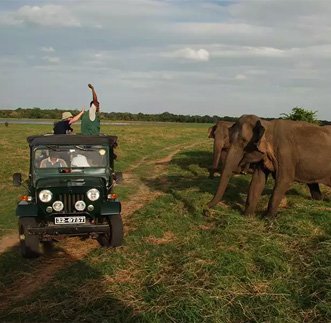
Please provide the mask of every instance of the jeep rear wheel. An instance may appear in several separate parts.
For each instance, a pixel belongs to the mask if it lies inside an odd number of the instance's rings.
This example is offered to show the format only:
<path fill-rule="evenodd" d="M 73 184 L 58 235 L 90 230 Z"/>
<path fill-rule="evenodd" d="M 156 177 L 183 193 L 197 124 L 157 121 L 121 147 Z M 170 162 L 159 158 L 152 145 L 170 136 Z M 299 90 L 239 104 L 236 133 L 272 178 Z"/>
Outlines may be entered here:
<path fill-rule="evenodd" d="M 27 230 L 31 227 L 35 227 L 37 224 L 36 219 L 31 217 L 25 217 L 19 219 L 19 236 L 21 253 L 23 257 L 28 258 L 34 258 L 38 257 L 41 253 L 40 242 L 39 236 L 30 234 Z"/>
<path fill-rule="evenodd" d="M 108 216 L 108 221 L 110 229 L 109 233 L 104 234 L 100 234 L 97 239 L 97 240 L 101 246 L 106 247 L 116 247 L 122 245 L 123 239 L 123 225 L 122 221 L 121 214 L 117 214 L 109 217 Z"/>

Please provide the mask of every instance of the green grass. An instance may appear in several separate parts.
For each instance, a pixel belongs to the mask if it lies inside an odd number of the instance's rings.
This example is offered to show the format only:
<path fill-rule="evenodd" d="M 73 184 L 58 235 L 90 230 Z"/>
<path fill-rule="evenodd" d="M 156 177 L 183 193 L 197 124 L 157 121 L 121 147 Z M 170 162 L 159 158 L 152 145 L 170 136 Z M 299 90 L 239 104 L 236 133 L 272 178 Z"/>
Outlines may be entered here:
<path fill-rule="evenodd" d="M 134 170 L 138 180 L 152 189 L 164 193 L 125 220 L 128 230 L 124 246 L 115 250 L 95 249 L 87 255 L 55 273 L 51 280 L 27 298 L 14 303 L 4 311 L 0 312 L 0 321 L 34 321 L 168 322 L 325 322 L 331 320 L 331 243 L 330 190 L 323 188 L 327 201 L 311 201 L 305 186 L 295 184 L 287 195 L 288 208 L 280 210 L 278 217 L 272 224 L 261 216 L 266 206 L 273 184 L 270 180 L 258 206 L 257 216 L 246 218 L 241 215 L 250 178 L 246 176 L 233 177 L 222 204 L 218 205 L 209 215 L 204 215 L 205 206 L 216 190 L 218 179 L 210 180 L 205 167 L 210 165 L 212 143 L 206 136 L 208 126 L 202 125 L 151 125 L 120 127 L 103 130 L 119 135 L 118 168 L 125 172 L 133 168 L 143 157 L 147 159 Z M 44 259 L 29 261 L 21 259 L 16 249 L 12 249 L 0 256 L 0 285 L 4 292 L 14 281 L 34 274 L 35 269 L 44 264 Z M 149 161 L 162 158 L 179 147 L 187 147 L 172 158 L 166 174 L 150 177 L 153 166 Z M 4 214 L 9 213 L 14 218 L 14 202 L 4 207 L 1 202 L 1 228 L 15 228 L 14 220 L 6 225 Z M 5 162 L 8 169 L 2 170 L 8 178 L 16 167 L 24 171 L 25 164 L 17 159 Z M 125 183 L 117 188 L 126 201 L 135 190 L 134 183 Z M 22 128 L 11 133 L 24 151 L 24 137 L 21 142 L 17 136 L 25 136 L 31 129 Z M 19 190 L 9 189 L 4 194 L 4 200 L 16 199 Z M 11 150 L 14 144 L 10 141 L 8 145 Z M 12 157 L 7 153 L 2 160 Z"/>

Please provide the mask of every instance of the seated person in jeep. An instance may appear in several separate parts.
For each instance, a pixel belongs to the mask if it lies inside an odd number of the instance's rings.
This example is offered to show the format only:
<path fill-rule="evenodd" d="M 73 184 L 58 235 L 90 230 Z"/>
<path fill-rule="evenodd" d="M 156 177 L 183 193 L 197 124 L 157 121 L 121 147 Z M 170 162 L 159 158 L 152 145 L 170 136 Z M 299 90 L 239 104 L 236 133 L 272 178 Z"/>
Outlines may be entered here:
<path fill-rule="evenodd" d="M 40 168 L 50 168 L 63 167 L 67 167 L 67 165 L 65 161 L 63 159 L 59 158 L 57 152 L 50 150 L 49 155 L 49 157 L 42 160 L 40 164 Z"/>
<path fill-rule="evenodd" d="M 85 155 L 77 153 L 72 159 L 71 164 L 72 167 L 90 167 L 90 164 L 89 164 Z"/>

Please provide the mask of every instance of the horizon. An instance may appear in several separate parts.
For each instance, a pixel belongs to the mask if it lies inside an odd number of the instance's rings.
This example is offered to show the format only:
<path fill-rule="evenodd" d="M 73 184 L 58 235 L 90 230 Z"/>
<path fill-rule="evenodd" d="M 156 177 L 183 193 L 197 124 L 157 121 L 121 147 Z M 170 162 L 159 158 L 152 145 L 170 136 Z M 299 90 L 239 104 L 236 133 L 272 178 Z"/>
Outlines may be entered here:
<path fill-rule="evenodd" d="M 219 115 L 197 114 L 189 114 L 173 113 L 165 111 L 158 113 L 150 113 L 136 112 L 138 113 L 115 111 L 106 112 L 101 110 L 101 114 L 105 113 L 108 114 L 112 113 L 117 114 L 125 114 L 136 115 L 140 114 L 145 115 L 153 115 L 157 116 L 165 114 L 168 114 L 176 116 L 191 117 L 202 117 L 214 118 L 216 117 L 221 119 L 219 120 L 228 119 L 239 119 L 242 115 L 237 116 L 231 115 L 222 115 L 224 116 Z M 6 108 L 0 108 L 0 111 L 16 111 L 19 109 L 25 110 L 29 110 L 38 109 L 42 111 L 45 110 L 51 111 L 58 110 L 59 112 L 72 111 L 70 112 L 76 111 L 80 111 L 76 108 L 68 108 L 64 109 L 54 108 L 48 108 L 32 107 L 28 108 L 24 107 L 17 108 L 12 108 L 14 109 Z M 39 119 L 46 120 L 55 120 L 58 118 L 48 118 L 20 117 L 0 117 L 0 121 L 8 119 L 25 119 L 30 120 L 28 119 L 39 120 Z M 260 118 L 265 119 L 285 119 L 281 116 L 287 113 L 282 113 L 278 116 L 267 116 L 259 115 Z M 162 121 L 134 120 L 125 120 L 131 122 L 135 121 L 148 122 L 176 122 L 174 121 Z M 331 120 L 327 119 L 323 119 L 317 118 L 316 121 L 327 122 L 331 122 Z M 111 120 L 109 119 L 101 119 L 104 120 Z M 177 122 L 183 123 L 185 121 Z M 121 120 L 120 118 L 115 120 Z M 201 121 L 200 123 L 206 123 Z M 77 122 L 80 123 L 80 121 Z"/>

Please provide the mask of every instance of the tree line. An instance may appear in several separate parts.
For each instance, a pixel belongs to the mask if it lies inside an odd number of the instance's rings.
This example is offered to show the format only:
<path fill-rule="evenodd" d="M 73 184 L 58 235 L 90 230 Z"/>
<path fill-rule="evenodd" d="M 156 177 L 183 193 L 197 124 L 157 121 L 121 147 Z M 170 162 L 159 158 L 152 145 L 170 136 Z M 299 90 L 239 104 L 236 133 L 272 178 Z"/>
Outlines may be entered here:
<path fill-rule="evenodd" d="M 215 123 L 220 120 L 225 121 L 236 121 L 238 117 L 224 116 L 221 117 L 216 115 L 212 116 L 204 115 L 205 116 L 195 115 L 188 115 L 174 114 L 167 112 L 159 114 L 151 114 L 137 113 L 137 114 L 126 112 L 100 112 L 100 117 L 102 120 L 123 121 L 143 121 L 166 122 L 200 123 Z M 55 108 L 56 109 L 43 109 L 35 107 L 33 108 L 18 108 L 14 110 L 6 109 L 0 110 L 0 118 L 12 118 L 35 119 L 60 119 L 63 111 L 69 111 L 74 115 L 78 114 L 80 110 L 74 109 L 69 109 L 63 110 Z M 308 121 L 306 122 L 318 123 L 322 125 L 331 124 L 331 122 L 324 120 L 317 120 L 316 115 L 317 111 L 313 111 L 302 107 L 294 107 L 290 113 L 282 113 L 279 118 L 286 119 Z M 277 119 L 275 118 L 264 118 L 270 120 Z"/>
<path fill-rule="evenodd" d="M 226 117 L 213 116 L 203 115 L 205 116 L 193 115 L 186 115 L 174 114 L 167 112 L 159 114 L 152 114 L 121 112 L 100 112 L 100 118 L 104 120 L 111 120 L 116 121 L 120 120 L 125 121 L 145 121 L 168 122 L 202 123 L 214 123 L 220 120 L 229 121 L 234 121 L 237 119 L 235 117 L 225 116 Z M 74 115 L 78 114 L 80 110 L 74 109 L 67 109 L 65 110 L 55 109 L 27 108 L 18 108 L 14 110 L 5 109 L 0 111 L 0 118 L 12 118 L 35 119 L 60 119 L 63 111 L 70 111 Z"/>

